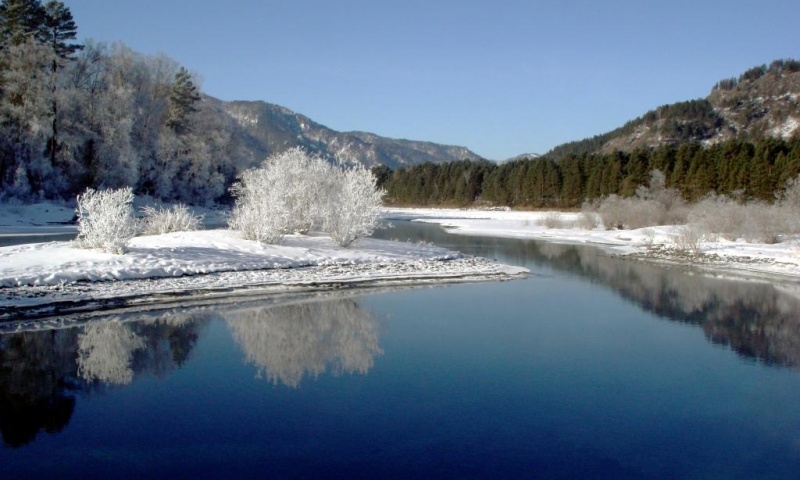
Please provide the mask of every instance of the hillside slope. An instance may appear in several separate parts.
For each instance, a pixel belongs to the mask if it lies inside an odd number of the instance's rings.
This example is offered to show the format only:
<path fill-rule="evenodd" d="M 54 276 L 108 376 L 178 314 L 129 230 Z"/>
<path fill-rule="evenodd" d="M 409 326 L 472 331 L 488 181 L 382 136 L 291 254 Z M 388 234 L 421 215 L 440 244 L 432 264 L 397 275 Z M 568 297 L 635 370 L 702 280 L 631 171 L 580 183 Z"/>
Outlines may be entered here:
<path fill-rule="evenodd" d="M 227 102 L 205 96 L 205 103 L 225 116 L 232 118 L 238 126 L 236 133 L 243 147 L 256 159 L 264 159 L 268 154 L 299 146 L 328 158 L 346 156 L 367 166 L 384 165 L 394 168 L 406 165 L 415 165 L 427 162 L 440 163 L 464 159 L 477 160 L 482 158 L 465 147 L 444 145 L 428 142 L 389 138 L 365 132 L 338 132 L 316 122 L 305 116 L 278 105 L 260 101 L 235 101 Z"/>
<path fill-rule="evenodd" d="M 705 145 L 711 145 L 735 138 L 752 141 L 771 136 L 787 139 L 800 133 L 800 60 L 776 60 L 768 66 L 764 65 L 752 68 L 738 77 L 719 81 L 706 98 L 676 103 L 659 107 L 613 131 L 580 141 L 572 142 L 556 147 L 546 154 L 553 158 L 561 158 L 571 154 L 580 155 L 586 153 L 610 153 L 614 151 L 631 151 L 642 148 L 646 149 L 689 142 L 699 142 Z"/>

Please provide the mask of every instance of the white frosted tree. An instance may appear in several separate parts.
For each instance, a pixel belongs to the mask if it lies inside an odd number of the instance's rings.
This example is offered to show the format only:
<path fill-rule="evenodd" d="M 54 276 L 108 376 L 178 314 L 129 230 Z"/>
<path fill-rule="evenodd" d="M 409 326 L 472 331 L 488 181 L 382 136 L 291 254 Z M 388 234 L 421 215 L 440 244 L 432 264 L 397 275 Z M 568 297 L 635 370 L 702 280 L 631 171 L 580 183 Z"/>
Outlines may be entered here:
<path fill-rule="evenodd" d="M 370 235 L 377 227 L 379 219 L 379 211 L 385 191 L 376 187 L 376 178 L 370 170 L 360 165 L 337 170 L 328 199 L 324 206 L 325 210 L 323 228 L 339 246 L 348 247 L 358 238 Z"/>
<path fill-rule="evenodd" d="M 52 165 L 45 154 L 47 143 L 52 135 L 52 125 L 51 106 L 53 95 L 49 80 L 49 71 L 52 58 L 50 49 L 30 39 L 22 43 L 10 45 L 0 50 L 0 64 L 2 64 L 2 93 L 0 97 L 0 148 L 3 160 L 0 164 L 0 182 L 12 185 L 17 184 L 21 190 L 26 188 L 29 195 L 38 197 L 52 185 L 57 183 Z M 19 190 L 18 194 L 26 193 Z"/>
<path fill-rule="evenodd" d="M 371 234 L 377 226 L 379 216 L 378 212 L 384 192 L 376 187 L 376 180 L 371 171 L 361 166 L 345 167 L 334 167 L 319 156 L 309 154 L 301 148 L 294 148 L 281 153 L 270 156 L 260 168 L 245 171 L 231 191 L 237 200 L 229 224 L 232 229 L 241 231 L 245 238 L 270 243 L 278 241 L 283 235 L 293 233 L 306 233 L 313 229 L 320 229 L 329 234 L 337 244 L 347 247 L 357 238 Z"/>
<path fill-rule="evenodd" d="M 236 200 L 228 222 L 231 229 L 239 231 L 245 239 L 266 243 L 275 243 L 287 232 L 290 222 L 286 199 L 280 184 L 277 180 L 277 170 L 263 167 L 247 170 L 242 173 L 238 182 L 233 185 L 231 191 Z"/>

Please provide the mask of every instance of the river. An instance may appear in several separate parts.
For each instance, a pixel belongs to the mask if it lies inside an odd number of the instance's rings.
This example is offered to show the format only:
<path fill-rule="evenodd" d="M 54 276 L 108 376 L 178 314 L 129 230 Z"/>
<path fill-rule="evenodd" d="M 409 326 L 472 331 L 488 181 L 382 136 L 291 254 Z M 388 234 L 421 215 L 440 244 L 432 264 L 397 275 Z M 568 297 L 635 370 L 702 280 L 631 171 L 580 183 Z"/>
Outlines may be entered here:
<path fill-rule="evenodd" d="M 765 283 L 715 279 L 680 268 L 660 266 L 614 257 L 592 247 L 453 235 L 436 226 L 400 222 L 376 235 L 406 241 L 424 241 L 530 268 L 527 280 L 300 296 L 289 299 L 244 299 L 238 303 L 184 310 L 169 308 L 116 316 L 56 330 L 0 334 L 0 469 L 7 477 L 116 478 L 148 476 L 282 478 L 716 478 L 732 479 L 796 478 L 800 468 L 800 301 L 794 292 Z"/>

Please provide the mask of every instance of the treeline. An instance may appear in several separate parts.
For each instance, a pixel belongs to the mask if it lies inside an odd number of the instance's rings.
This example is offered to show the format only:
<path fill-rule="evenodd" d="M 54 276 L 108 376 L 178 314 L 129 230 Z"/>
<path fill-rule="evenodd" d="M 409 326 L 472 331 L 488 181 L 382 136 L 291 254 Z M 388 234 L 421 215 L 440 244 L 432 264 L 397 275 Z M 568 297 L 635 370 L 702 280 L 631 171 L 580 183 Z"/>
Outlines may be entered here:
<path fill-rule="evenodd" d="M 668 138 L 675 143 L 688 142 L 694 139 L 710 137 L 722 124 L 722 119 L 717 115 L 711 102 L 705 99 L 697 99 L 665 105 L 656 108 L 612 131 L 585 139 L 566 143 L 558 146 L 549 151 L 546 156 L 557 160 L 572 155 L 581 155 L 587 152 L 599 151 L 609 141 L 618 137 L 631 135 L 635 130 L 643 125 L 652 125 L 659 123 L 658 129 L 661 136 Z"/>
<path fill-rule="evenodd" d="M 771 62 L 769 66 L 765 64 L 750 68 L 738 77 L 732 77 L 718 82 L 713 88 L 713 90 L 731 90 L 741 83 L 748 81 L 754 81 L 768 74 L 778 76 L 793 73 L 800 71 L 800 60 L 790 59 L 782 59 Z"/>
<path fill-rule="evenodd" d="M 224 197 L 236 174 L 250 159 L 238 149 L 232 126 L 224 123 L 224 117 L 215 114 L 203 99 L 193 75 L 167 56 L 148 56 L 139 54 L 120 44 L 76 43 L 77 27 L 68 8 L 62 2 L 52 1 L 43 4 L 36 0 L 3 0 L 0 4 L 0 200 L 12 198 L 26 200 L 72 198 L 87 187 L 102 188 L 132 187 L 136 193 L 195 204 L 210 203 Z"/>
<path fill-rule="evenodd" d="M 549 156 L 503 163 L 463 161 L 438 164 L 429 163 L 390 171 L 385 166 L 374 169 L 380 183 L 387 191 L 387 202 L 396 205 L 451 205 L 466 206 L 478 203 L 527 208 L 577 208 L 585 202 L 611 195 L 632 196 L 639 185 L 647 185 L 650 171 L 659 170 L 665 174 L 667 187 L 678 189 L 687 201 L 696 201 L 711 191 L 739 198 L 772 201 L 776 192 L 783 188 L 788 180 L 800 175 L 800 137 L 789 140 L 768 137 L 755 143 L 733 140 L 704 148 L 699 143 L 687 143 L 650 150 L 640 150 L 628 153 L 569 155 L 557 161 Z"/>

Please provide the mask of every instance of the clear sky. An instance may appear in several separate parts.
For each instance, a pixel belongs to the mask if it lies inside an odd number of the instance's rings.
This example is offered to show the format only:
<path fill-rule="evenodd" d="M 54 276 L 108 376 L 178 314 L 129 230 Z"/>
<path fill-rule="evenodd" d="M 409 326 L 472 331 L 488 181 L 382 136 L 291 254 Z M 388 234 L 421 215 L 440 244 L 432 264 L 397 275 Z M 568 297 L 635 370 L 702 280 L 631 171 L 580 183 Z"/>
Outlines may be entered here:
<path fill-rule="evenodd" d="M 660 105 L 704 97 L 718 80 L 738 75 L 748 68 L 782 58 L 800 58 L 800 0 L 223 0 L 63 0 L 74 16 L 81 40 L 120 41 L 140 53 L 168 55 L 199 75 L 204 93 L 226 100 L 261 100 L 282 105 L 338 131 L 363 130 L 386 136 L 466 146 L 483 157 L 499 160 L 527 152 L 544 153 L 556 145 L 606 132 Z"/>

